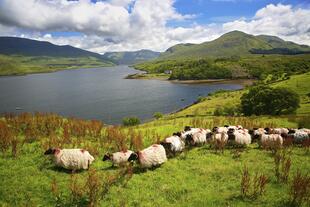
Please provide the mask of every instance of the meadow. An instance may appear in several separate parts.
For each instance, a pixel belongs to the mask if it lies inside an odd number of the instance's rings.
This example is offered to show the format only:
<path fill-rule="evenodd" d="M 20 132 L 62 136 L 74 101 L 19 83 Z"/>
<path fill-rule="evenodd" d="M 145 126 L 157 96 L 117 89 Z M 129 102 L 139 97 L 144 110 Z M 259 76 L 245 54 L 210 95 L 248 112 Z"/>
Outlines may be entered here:
<path fill-rule="evenodd" d="M 62 57 L 51 57 L 31 56 L 9 55 L 0 55 L 0 76 L 11 75 L 23 75 L 33 73 L 52 72 L 60 70 L 82 68 L 89 68 L 102 67 L 113 66 L 113 63 L 105 62 L 97 58 L 93 57 L 80 57 L 76 58 Z"/>
<path fill-rule="evenodd" d="M 194 127 L 210 128 L 227 124 L 232 125 L 240 124 L 246 128 L 261 127 L 310 127 L 309 110 L 309 90 L 310 73 L 292 76 L 287 80 L 274 83 L 273 86 L 285 86 L 294 89 L 301 97 L 301 106 L 295 115 L 273 116 L 244 117 L 237 114 L 228 116 L 224 114 L 213 115 L 218 108 L 229 106 L 233 108 L 238 106 L 240 97 L 247 89 L 231 92 L 218 92 L 198 100 L 197 103 L 173 114 L 168 114 L 158 119 L 132 127 L 116 126 L 108 126 L 98 121 L 83 120 L 75 118 L 66 118 L 53 114 L 42 114 L 44 113 L 13 115 L 9 114 L 3 115 L 0 119 L 0 206 L 250 206 L 309 206 L 309 201 L 310 169 L 309 142 L 296 147 L 287 142 L 283 149 L 260 149 L 257 143 L 253 143 L 246 149 L 227 146 L 223 149 L 211 144 L 189 149 L 175 157 L 170 159 L 159 168 L 151 170 L 142 170 L 137 166 L 130 165 L 117 168 L 111 167 L 111 163 L 102 161 L 102 157 L 107 151 L 111 152 L 127 149 L 139 150 L 159 141 L 177 131 L 181 130 L 187 125 Z M 50 159 L 42 154 L 50 147 L 71 148 L 83 148 L 89 150 L 96 160 L 88 171 L 83 171 L 72 174 L 68 171 L 56 167 Z"/>

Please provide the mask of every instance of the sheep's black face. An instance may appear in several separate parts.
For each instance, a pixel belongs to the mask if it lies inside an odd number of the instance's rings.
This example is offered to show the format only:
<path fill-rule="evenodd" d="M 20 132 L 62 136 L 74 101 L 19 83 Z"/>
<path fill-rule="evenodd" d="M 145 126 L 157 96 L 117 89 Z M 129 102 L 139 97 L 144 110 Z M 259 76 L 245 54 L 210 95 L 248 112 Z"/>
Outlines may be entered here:
<path fill-rule="evenodd" d="M 235 138 L 234 130 L 235 131 L 232 127 L 231 129 L 229 129 L 227 133 L 228 135 L 228 139 L 230 140 L 234 140 Z"/>
<path fill-rule="evenodd" d="M 190 131 L 191 129 L 191 127 L 189 126 L 185 126 L 184 131 Z"/>
<path fill-rule="evenodd" d="M 55 153 L 55 149 L 49 148 L 49 149 L 45 151 L 44 155 L 48 155 L 53 154 Z"/>
<path fill-rule="evenodd" d="M 249 130 L 249 134 L 252 135 L 254 134 L 254 129 L 250 129 L 252 130 Z"/>
<path fill-rule="evenodd" d="M 296 131 L 293 129 L 289 129 L 289 134 L 294 134 Z"/>
<path fill-rule="evenodd" d="M 212 132 L 210 132 L 206 134 L 206 139 L 210 139 L 212 136 Z"/>
<path fill-rule="evenodd" d="M 191 145 L 193 141 L 193 135 L 191 134 L 187 134 L 185 140 L 186 145 Z"/>
<path fill-rule="evenodd" d="M 218 128 L 219 127 L 214 127 L 212 130 L 212 132 L 216 132 Z"/>
<path fill-rule="evenodd" d="M 270 128 L 264 128 L 264 129 L 267 133 L 268 135 L 270 131 Z"/>
<path fill-rule="evenodd" d="M 105 154 L 102 160 L 104 161 L 111 160 L 111 154 L 107 153 L 108 154 Z"/>
<path fill-rule="evenodd" d="M 224 127 L 228 128 L 230 126 L 228 125 L 224 125 Z"/>
<path fill-rule="evenodd" d="M 133 161 L 138 160 L 138 154 L 136 153 L 132 153 L 128 159 L 128 163 L 129 162 Z"/>
<path fill-rule="evenodd" d="M 253 140 L 258 140 L 260 136 L 259 134 L 255 134 L 254 136 L 253 134 Z"/>
<path fill-rule="evenodd" d="M 176 136 L 181 137 L 181 132 L 177 132 L 172 134 L 174 135 L 172 136 Z"/>
<path fill-rule="evenodd" d="M 159 143 L 165 148 L 166 152 L 170 152 L 171 150 L 171 148 L 172 144 L 170 143 L 164 142 Z"/>

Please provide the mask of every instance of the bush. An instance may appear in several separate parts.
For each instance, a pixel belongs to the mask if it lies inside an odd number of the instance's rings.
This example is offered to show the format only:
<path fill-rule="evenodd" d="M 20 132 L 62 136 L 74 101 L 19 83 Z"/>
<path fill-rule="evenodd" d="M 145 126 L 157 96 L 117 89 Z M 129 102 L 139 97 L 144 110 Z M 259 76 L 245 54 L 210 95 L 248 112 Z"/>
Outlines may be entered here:
<path fill-rule="evenodd" d="M 250 89 L 249 92 L 244 94 L 241 98 L 241 109 L 245 116 L 254 115 L 272 115 L 289 114 L 295 112 L 299 106 L 300 99 L 297 93 L 286 88 L 273 88 L 266 86 L 258 86 Z"/>
<path fill-rule="evenodd" d="M 154 118 L 157 119 L 164 117 L 162 116 L 164 115 L 160 112 L 155 112 L 153 115 Z"/>
<path fill-rule="evenodd" d="M 137 117 L 127 117 L 123 118 L 123 125 L 126 126 L 134 126 L 140 124 L 140 119 Z"/>

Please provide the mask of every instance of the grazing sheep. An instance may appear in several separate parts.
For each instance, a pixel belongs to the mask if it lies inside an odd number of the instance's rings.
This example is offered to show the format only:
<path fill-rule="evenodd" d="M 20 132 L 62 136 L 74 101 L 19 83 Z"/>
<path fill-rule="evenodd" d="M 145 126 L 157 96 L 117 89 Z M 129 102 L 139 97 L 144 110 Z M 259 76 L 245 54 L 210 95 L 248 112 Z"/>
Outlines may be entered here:
<path fill-rule="evenodd" d="M 283 144 L 283 137 L 279 134 L 261 134 L 260 137 L 260 145 L 264 147 L 264 148 L 267 147 L 282 146 Z"/>
<path fill-rule="evenodd" d="M 161 145 L 157 144 L 153 144 L 153 145 L 143 150 L 136 153 L 132 153 L 128 159 L 128 161 L 131 161 L 138 160 L 139 163 L 142 168 L 149 168 L 161 165 L 162 164 L 167 161 L 167 158 L 165 148 Z"/>
<path fill-rule="evenodd" d="M 285 128 L 265 128 L 265 129 L 268 135 L 269 134 L 279 134 L 283 136 L 284 136 L 288 135 L 289 131 L 289 129 Z"/>
<path fill-rule="evenodd" d="M 181 138 L 181 134 L 179 133 L 174 133 L 173 136 L 166 138 L 160 143 L 165 149 L 167 154 L 171 154 L 175 155 L 177 152 L 181 152 L 183 151 L 185 147 L 185 143 L 184 142 Z"/>
<path fill-rule="evenodd" d="M 241 130 L 236 130 L 232 128 L 230 130 L 229 128 L 227 135 L 228 133 L 228 140 L 234 140 L 235 142 L 236 143 L 240 145 L 247 145 L 251 144 L 251 135 L 248 133 Z"/>
<path fill-rule="evenodd" d="M 221 132 L 223 133 L 214 133 L 212 137 L 213 142 L 214 141 L 219 140 L 217 141 L 222 141 L 226 142 L 228 140 L 228 136 L 227 133 Z"/>
<path fill-rule="evenodd" d="M 88 169 L 90 165 L 94 160 L 94 159 L 93 155 L 92 157 L 89 152 L 83 149 L 53 149 L 51 148 L 46 151 L 45 151 L 44 155 L 53 155 L 56 165 L 64 168 L 67 169 L 73 170 L 73 171 L 81 169 Z"/>
<path fill-rule="evenodd" d="M 187 125 L 184 129 L 183 133 L 182 131 L 180 138 L 181 137 L 185 142 L 187 137 L 191 137 L 192 135 L 196 133 L 200 133 L 203 136 L 204 135 L 206 139 L 209 138 L 211 138 L 212 133 L 211 130 L 207 129 L 199 128 L 192 128 L 188 126 Z"/>
<path fill-rule="evenodd" d="M 267 133 L 265 129 L 263 128 L 254 128 L 253 130 L 249 130 L 249 134 L 253 136 L 252 137 L 253 141 L 259 140 L 258 139 L 262 136 L 260 135 L 265 134 Z"/>
<path fill-rule="evenodd" d="M 118 166 L 123 164 L 127 162 L 128 160 L 128 159 L 132 153 L 135 153 L 132 151 L 128 150 L 126 151 L 117 152 L 110 154 L 112 153 L 108 153 L 104 155 L 103 160 L 103 161 L 110 160 L 112 161 L 112 166 L 117 165 L 118 165 Z"/>
<path fill-rule="evenodd" d="M 214 127 L 212 130 L 212 132 L 219 134 L 223 132 L 226 133 L 228 132 L 228 125 L 227 127 L 223 126 L 225 127 Z"/>
<path fill-rule="evenodd" d="M 191 133 L 187 133 L 185 139 L 186 146 L 187 145 L 193 146 L 196 145 L 203 144 L 207 142 L 207 139 L 211 138 L 212 134 L 211 130 L 207 129 L 201 129 Z"/>
<path fill-rule="evenodd" d="M 299 129 L 297 130 L 293 133 L 288 135 L 288 137 L 289 137 L 293 138 L 293 142 L 296 144 L 299 144 L 304 143 L 302 142 L 310 138 L 309 134 L 304 130 L 303 129 Z"/>

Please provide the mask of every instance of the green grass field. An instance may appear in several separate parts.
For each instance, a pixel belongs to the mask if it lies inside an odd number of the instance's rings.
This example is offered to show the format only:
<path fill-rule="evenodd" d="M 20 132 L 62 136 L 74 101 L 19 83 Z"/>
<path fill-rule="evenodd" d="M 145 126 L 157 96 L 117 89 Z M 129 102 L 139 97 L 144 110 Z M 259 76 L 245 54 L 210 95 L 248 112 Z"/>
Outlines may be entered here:
<path fill-rule="evenodd" d="M 10 55 L 12 56 L 4 55 L 0 55 L 0 76 L 7 75 L 23 75 L 33 73 L 53 72 L 59 70 L 81 68 L 89 68 L 102 67 L 113 66 L 113 63 L 105 62 L 96 58 L 92 57 L 69 58 L 55 57 L 38 57 L 20 56 Z"/>
<path fill-rule="evenodd" d="M 241 95 L 246 89 L 240 91 L 217 93 L 203 101 L 174 114 L 169 114 L 158 120 L 154 120 L 134 127 L 124 127 L 116 129 L 119 133 L 109 136 L 105 127 L 100 128 L 100 134 L 90 135 L 92 131 L 97 131 L 97 125 L 81 120 L 72 120 L 50 116 L 26 117 L 10 122 L 4 117 L 0 119 L 0 145 L 3 150 L 6 143 L 4 134 L 9 127 L 15 132 L 17 143 L 16 148 L 10 146 L 0 152 L 0 206 L 87 206 L 94 197 L 97 202 L 93 205 L 104 206 L 280 206 L 289 206 L 290 194 L 290 185 L 294 176 L 299 169 L 304 174 L 310 173 L 310 163 L 309 148 L 293 147 L 289 148 L 289 154 L 292 162 L 288 183 L 278 182 L 275 175 L 274 157 L 270 151 L 259 149 L 257 143 L 253 143 L 246 150 L 226 149 L 223 154 L 217 153 L 207 145 L 191 149 L 171 159 L 160 167 L 154 170 L 141 171 L 138 167 L 134 167 L 133 174 L 129 173 L 126 179 L 119 175 L 125 170 L 121 168 L 111 168 L 111 163 L 100 161 L 106 151 L 115 151 L 117 143 L 123 139 L 125 145 L 129 146 L 132 138 L 139 135 L 142 139 L 142 147 L 146 147 L 152 144 L 176 131 L 182 130 L 185 125 L 196 127 L 210 128 L 226 124 L 240 124 L 247 128 L 268 126 L 275 127 L 298 127 L 301 119 L 309 124 L 309 99 L 307 95 L 310 91 L 309 83 L 310 79 L 310 73 L 293 76 L 288 80 L 282 82 L 274 83 L 274 86 L 284 86 L 289 87 L 301 94 L 302 102 L 301 107 L 295 115 L 272 117 L 266 116 L 254 117 L 238 117 L 212 116 L 215 108 L 229 104 L 234 105 L 238 104 Z M 78 172 L 73 175 L 69 172 L 56 167 L 43 153 L 50 146 L 68 148 L 78 147 L 87 149 L 94 155 L 96 160 L 89 171 Z M 243 198 L 240 193 L 242 172 L 243 167 L 248 166 L 251 179 L 257 172 L 268 177 L 268 181 L 264 194 L 256 198 Z M 69 127 L 69 131 L 65 133 L 65 127 Z M 94 171 L 95 175 L 91 176 Z"/>

